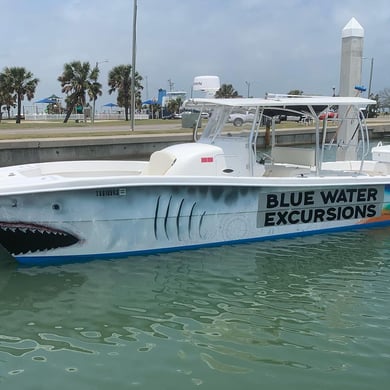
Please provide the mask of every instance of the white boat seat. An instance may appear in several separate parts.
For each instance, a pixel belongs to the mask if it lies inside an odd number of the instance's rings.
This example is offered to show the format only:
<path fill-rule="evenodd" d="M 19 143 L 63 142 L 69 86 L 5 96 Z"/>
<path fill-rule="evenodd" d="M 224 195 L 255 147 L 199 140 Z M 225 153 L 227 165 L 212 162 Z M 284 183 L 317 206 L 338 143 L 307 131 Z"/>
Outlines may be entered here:
<path fill-rule="evenodd" d="M 304 167 L 292 166 L 290 165 L 288 166 L 280 164 L 274 164 L 270 165 L 267 165 L 263 176 L 268 177 L 292 177 L 307 176 L 311 175 L 311 171 L 310 168 Z"/>
<path fill-rule="evenodd" d="M 164 150 L 153 152 L 150 158 L 149 162 L 142 171 L 140 175 L 164 175 L 168 170 L 176 161 L 176 157 L 170 153 Z"/>
<path fill-rule="evenodd" d="M 283 147 L 273 146 L 271 154 L 274 163 L 285 163 L 298 165 L 303 166 L 308 166 L 313 167 L 315 164 L 315 150 L 309 148 L 287 147 Z"/>

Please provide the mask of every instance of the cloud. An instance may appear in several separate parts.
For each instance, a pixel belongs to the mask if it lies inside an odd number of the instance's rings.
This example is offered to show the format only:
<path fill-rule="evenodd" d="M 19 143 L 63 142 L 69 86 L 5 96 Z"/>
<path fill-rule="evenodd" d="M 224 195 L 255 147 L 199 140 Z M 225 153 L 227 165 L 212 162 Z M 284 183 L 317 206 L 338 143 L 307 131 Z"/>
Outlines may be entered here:
<path fill-rule="evenodd" d="M 144 90 L 145 98 L 155 96 L 158 88 L 168 88 L 168 79 L 173 81 L 175 89 L 190 92 L 193 77 L 202 74 L 219 75 L 222 82 L 232 84 L 241 94 L 246 94 L 247 86 L 245 81 L 250 82 L 251 95 L 263 96 L 265 92 L 287 92 L 292 89 L 300 89 L 308 93 L 331 94 L 333 85 L 338 88 L 340 59 L 341 29 L 354 16 L 366 30 L 364 56 L 375 58 L 373 85 L 374 92 L 390 86 L 388 68 L 390 48 L 386 33 L 390 19 L 390 9 L 386 0 L 365 2 L 330 0 L 323 2 L 304 0 L 280 0 L 272 2 L 260 0 L 185 0 L 138 0 L 137 29 L 137 71 L 148 80 Z M 41 80 L 36 94 L 38 98 L 60 93 L 60 85 L 56 78 L 61 74 L 64 63 L 74 60 L 88 61 L 92 64 L 108 59 L 108 63 L 101 63 L 101 79 L 105 92 L 99 100 L 102 105 L 113 99 L 107 93 L 107 74 L 115 65 L 131 63 L 133 2 L 126 0 L 103 1 L 99 0 L 71 0 L 60 2 L 49 0 L 20 0 L 11 4 L 3 4 L 0 33 L 3 38 L 0 68 L 7 66 L 24 66 Z M 363 61 L 363 83 L 368 83 L 369 61 Z"/>

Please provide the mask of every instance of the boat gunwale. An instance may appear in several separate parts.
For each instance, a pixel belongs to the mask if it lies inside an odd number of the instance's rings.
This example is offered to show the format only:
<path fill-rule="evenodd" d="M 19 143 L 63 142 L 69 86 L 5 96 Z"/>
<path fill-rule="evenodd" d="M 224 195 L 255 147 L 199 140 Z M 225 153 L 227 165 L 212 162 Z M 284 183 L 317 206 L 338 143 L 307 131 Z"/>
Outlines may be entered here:
<path fill-rule="evenodd" d="M 248 177 L 197 176 L 154 176 L 150 175 L 124 176 L 106 176 L 83 178 L 75 177 L 77 178 L 62 177 L 54 175 L 47 176 L 45 182 L 30 181 L 26 177 L 22 187 L 19 180 L 14 187 L 4 188 L 3 186 L 0 190 L 0 197 L 27 194 L 47 193 L 52 192 L 65 191 L 93 190 L 98 188 L 137 187 L 170 186 L 197 186 L 226 187 L 277 188 L 284 187 L 289 188 L 320 187 L 324 186 L 339 187 L 341 184 L 345 186 L 380 185 L 388 183 L 388 176 L 380 175 L 376 176 L 347 173 L 346 175 L 303 176 L 285 177 Z"/>

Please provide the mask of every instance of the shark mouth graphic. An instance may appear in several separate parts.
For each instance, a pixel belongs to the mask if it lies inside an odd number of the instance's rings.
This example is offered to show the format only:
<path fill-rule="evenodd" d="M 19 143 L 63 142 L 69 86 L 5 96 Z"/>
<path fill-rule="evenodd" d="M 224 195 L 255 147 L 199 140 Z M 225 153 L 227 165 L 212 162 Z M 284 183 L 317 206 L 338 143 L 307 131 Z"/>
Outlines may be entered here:
<path fill-rule="evenodd" d="M 80 241 L 77 237 L 65 231 L 51 228 L 46 226 L 35 224 L 19 222 L 4 222 L 0 221 L 0 243 L 7 251 L 13 255 L 32 253 L 56 249 L 73 245 Z"/>

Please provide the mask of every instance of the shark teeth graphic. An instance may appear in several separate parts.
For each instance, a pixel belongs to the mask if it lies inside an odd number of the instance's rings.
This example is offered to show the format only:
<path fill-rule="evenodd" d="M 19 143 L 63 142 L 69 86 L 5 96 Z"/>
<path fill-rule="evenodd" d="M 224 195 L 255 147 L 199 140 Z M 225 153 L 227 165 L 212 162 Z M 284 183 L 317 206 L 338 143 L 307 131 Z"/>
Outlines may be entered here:
<path fill-rule="evenodd" d="M 13 255 L 17 255 L 29 253 L 34 253 L 56 249 L 73 245 L 80 241 L 77 237 L 63 230 L 51 228 L 47 226 L 21 222 L 4 222 L 0 221 L 0 243 L 7 251 Z"/>

